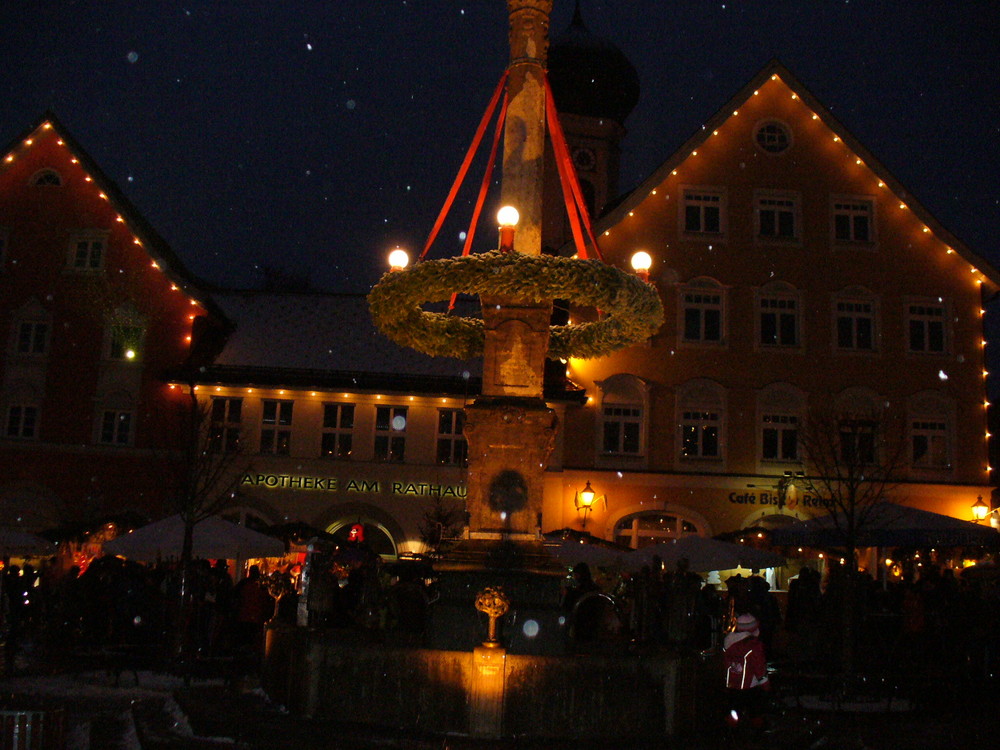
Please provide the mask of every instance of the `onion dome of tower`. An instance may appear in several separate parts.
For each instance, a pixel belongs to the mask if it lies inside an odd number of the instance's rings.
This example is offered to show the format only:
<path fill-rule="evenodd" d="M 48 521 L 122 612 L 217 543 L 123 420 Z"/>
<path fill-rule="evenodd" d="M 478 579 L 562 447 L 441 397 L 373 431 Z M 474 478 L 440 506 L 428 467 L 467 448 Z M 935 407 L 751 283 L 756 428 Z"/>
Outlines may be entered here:
<path fill-rule="evenodd" d="M 548 75 L 558 110 L 562 112 L 597 118 L 610 118 L 622 124 L 639 101 L 640 88 L 637 71 L 620 49 L 609 40 L 592 34 L 585 26 L 578 1 L 572 21 L 565 31 L 551 38 L 548 56 Z"/>

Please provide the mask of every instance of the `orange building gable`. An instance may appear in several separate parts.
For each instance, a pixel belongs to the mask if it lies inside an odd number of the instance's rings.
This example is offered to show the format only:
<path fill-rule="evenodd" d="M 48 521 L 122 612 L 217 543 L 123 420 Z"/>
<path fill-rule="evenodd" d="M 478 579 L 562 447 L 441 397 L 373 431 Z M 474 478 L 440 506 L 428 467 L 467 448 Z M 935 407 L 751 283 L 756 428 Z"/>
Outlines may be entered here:
<path fill-rule="evenodd" d="M 572 499 L 588 479 L 606 500 L 595 505 L 588 531 L 635 544 L 639 535 L 671 536 L 694 531 L 713 534 L 753 525 L 774 514 L 803 517 L 819 512 L 802 502 L 777 505 L 777 486 L 787 472 L 807 471 L 796 438 L 810 409 L 831 403 L 858 410 L 882 404 L 906 424 L 905 480 L 894 494 L 901 501 L 965 518 L 978 495 L 989 495 L 982 301 L 997 291 L 1000 274 L 948 233 L 779 63 L 771 63 L 674 155 L 596 225 L 606 261 L 627 268 L 632 253 L 645 249 L 654 259 L 650 277 L 661 291 L 667 321 L 649 342 L 597 361 L 569 360 L 568 375 L 592 396 L 587 406 L 567 411 L 563 476 L 550 490 L 548 509 L 568 525 L 580 522 Z"/>
<path fill-rule="evenodd" d="M 149 453 L 174 447 L 162 428 L 165 415 L 180 392 L 172 392 L 161 376 L 167 368 L 179 366 L 188 355 L 194 318 L 206 314 L 204 296 L 167 246 L 55 118 L 48 114 L 7 148 L 0 159 L 0 379 L 0 490 L 5 522 L 41 527 L 130 508 L 158 514 L 160 501 Z"/>

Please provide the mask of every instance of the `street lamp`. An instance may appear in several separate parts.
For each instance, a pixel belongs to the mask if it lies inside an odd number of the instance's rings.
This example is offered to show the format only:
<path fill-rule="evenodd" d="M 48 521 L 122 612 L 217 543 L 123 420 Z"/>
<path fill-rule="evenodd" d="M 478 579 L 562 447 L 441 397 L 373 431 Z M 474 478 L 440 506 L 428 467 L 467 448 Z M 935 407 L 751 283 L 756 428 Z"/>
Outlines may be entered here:
<path fill-rule="evenodd" d="M 582 514 L 582 528 L 586 527 L 588 513 L 592 512 L 592 508 L 596 495 L 588 479 L 584 489 L 577 492 L 575 499 L 575 506 L 578 512 Z"/>

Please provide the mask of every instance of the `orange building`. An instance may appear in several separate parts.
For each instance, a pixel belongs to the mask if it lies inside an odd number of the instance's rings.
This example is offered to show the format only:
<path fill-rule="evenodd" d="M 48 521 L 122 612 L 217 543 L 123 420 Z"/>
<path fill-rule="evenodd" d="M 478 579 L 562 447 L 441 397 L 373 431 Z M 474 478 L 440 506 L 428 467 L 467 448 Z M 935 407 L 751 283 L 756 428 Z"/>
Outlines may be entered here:
<path fill-rule="evenodd" d="M 599 498 L 587 516 L 588 531 L 635 545 L 685 533 L 714 534 L 817 514 L 794 480 L 799 472 L 809 472 L 799 443 L 809 410 L 828 403 L 857 413 L 882 405 L 905 425 L 904 481 L 892 491 L 895 500 L 969 520 L 977 496 L 990 497 L 982 309 L 1000 283 L 998 272 L 940 226 L 858 141 L 780 64 L 769 64 L 670 158 L 596 224 L 606 261 L 626 268 L 633 253 L 646 250 L 654 260 L 649 279 L 659 287 L 667 316 L 663 328 L 645 344 L 596 361 L 569 360 L 566 374 L 589 394 L 587 406 L 566 411 L 563 464 L 546 489 L 546 526 L 583 525 L 574 500 L 588 480 Z"/>

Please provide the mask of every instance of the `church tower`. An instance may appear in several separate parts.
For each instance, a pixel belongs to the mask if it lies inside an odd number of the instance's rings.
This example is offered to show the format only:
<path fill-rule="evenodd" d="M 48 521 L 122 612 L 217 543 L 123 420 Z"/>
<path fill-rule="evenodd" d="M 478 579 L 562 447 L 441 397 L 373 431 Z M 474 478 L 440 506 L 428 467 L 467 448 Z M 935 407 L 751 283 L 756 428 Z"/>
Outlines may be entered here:
<path fill-rule="evenodd" d="M 620 144 L 626 133 L 624 122 L 639 100 L 640 89 L 637 71 L 618 47 L 608 40 L 592 34 L 584 23 L 578 0 L 571 23 L 561 34 L 553 35 L 550 44 L 547 69 L 560 119 L 592 220 L 600 215 L 608 204 L 617 198 L 619 188 Z M 555 164 L 545 169 L 545 207 L 542 246 L 554 251 L 571 238 Z M 553 157 L 550 148 L 547 153 L 550 165 Z"/>

